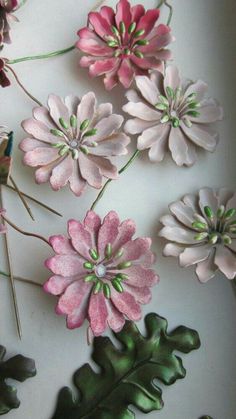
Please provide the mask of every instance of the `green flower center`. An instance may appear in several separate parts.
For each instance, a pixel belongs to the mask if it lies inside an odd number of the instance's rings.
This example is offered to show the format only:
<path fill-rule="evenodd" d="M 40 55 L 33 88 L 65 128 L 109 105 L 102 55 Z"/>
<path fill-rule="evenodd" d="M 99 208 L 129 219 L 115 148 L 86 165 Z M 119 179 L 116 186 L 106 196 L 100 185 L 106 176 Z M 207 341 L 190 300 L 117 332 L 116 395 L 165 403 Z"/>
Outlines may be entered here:
<path fill-rule="evenodd" d="M 226 210 L 222 204 L 215 213 L 209 206 L 205 206 L 204 209 L 205 221 L 201 215 L 196 214 L 196 220 L 192 223 L 192 227 L 196 230 L 197 233 L 195 237 L 195 241 L 200 241 L 205 240 L 209 243 L 213 245 L 219 244 L 223 244 L 227 245 L 232 243 L 232 239 L 236 238 L 236 219 L 235 217 L 236 213 L 236 209 L 233 208 Z"/>
<path fill-rule="evenodd" d="M 149 40 L 142 38 L 145 34 L 145 29 L 136 30 L 136 22 L 131 23 L 128 29 L 126 28 L 125 23 L 121 20 L 119 27 L 113 25 L 111 28 L 113 35 L 106 36 L 105 39 L 107 46 L 114 49 L 114 56 L 118 57 L 122 55 L 129 56 L 133 54 L 138 58 L 144 58 L 143 54 L 140 50 L 139 47 L 145 46 L 149 44 Z"/>
<path fill-rule="evenodd" d="M 178 128 L 181 120 L 184 122 L 187 127 L 191 127 L 192 123 L 189 118 L 192 117 L 196 118 L 201 114 L 196 109 L 200 108 L 200 103 L 196 101 L 197 94 L 193 93 L 187 96 L 185 96 L 182 88 L 178 86 L 175 90 L 168 86 L 166 88 L 166 96 L 160 95 L 159 98 L 159 102 L 155 106 L 155 108 L 162 112 L 160 120 L 161 124 L 171 123 L 172 127 Z"/>

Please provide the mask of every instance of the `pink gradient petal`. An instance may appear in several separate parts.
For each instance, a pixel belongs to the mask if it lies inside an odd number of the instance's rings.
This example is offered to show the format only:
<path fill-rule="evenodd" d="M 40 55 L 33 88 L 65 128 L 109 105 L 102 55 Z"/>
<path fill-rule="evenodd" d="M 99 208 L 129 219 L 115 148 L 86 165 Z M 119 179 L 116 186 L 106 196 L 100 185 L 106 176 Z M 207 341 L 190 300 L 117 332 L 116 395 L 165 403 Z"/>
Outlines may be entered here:
<path fill-rule="evenodd" d="M 73 160 L 71 156 L 69 155 L 60 162 L 61 163 L 54 168 L 53 168 L 51 177 L 50 178 L 50 183 L 53 189 L 53 190 L 57 191 L 59 190 L 67 184 L 69 180 L 73 173 Z"/>
<path fill-rule="evenodd" d="M 78 33 L 79 37 L 81 38 L 77 41 L 76 46 L 78 48 L 82 51 L 89 54 L 96 56 L 111 56 L 111 48 L 108 47 L 105 42 L 102 41 L 91 29 L 87 28 L 82 28 Z"/>
<path fill-rule="evenodd" d="M 104 79 L 104 83 L 105 87 L 108 91 L 112 90 L 118 83 L 119 81 L 116 70 L 118 69 L 116 67 L 113 71 L 107 74 L 106 75 Z"/>
<path fill-rule="evenodd" d="M 139 265 L 132 265 L 131 267 L 125 270 L 125 272 L 128 276 L 129 278 L 127 282 L 129 284 L 132 286 L 137 287 L 141 287 L 146 286 L 151 287 L 157 283 L 159 282 L 159 278 L 155 271 L 151 269 L 148 269 Z"/>
<path fill-rule="evenodd" d="M 155 83 L 148 77 L 146 76 L 136 76 L 135 79 L 136 84 L 142 95 L 147 101 L 148 102 L 154 106 L 158 103 L 158 98 L 160 94 Z"/>
<path fill-rule="evenodd" d="M 181 82 L 179 75 L 179 72 L 176 66 L 169 66 L 166 68 L 165 79 L 164 77 L 164 82 L 165 92 L 167 87 L 171 87 L 174 90 L 178 87 L 180 86 Z"/>
<path fill-rule="evenodd" d="M 118 228 L 118 235 L 116 239 L 113 244 L 112 249 L 113 247 L 113 252 L 115 253 L 123 246 L 132 239 L 132 238 L 136 231 L 136 226 L 133 220 L 128 219 L 121 223 Z"/>
<path fill-rule="evenodd" d="M 117 310 L 113 304 L 107 304 L 108 314 L 107 322 L 109 327 L 115 332 L 117 333 L 117 332 L 121 331 L 125 323 L 125 319 L 123 315 Z"/>
<path fill-rule="evenodd" d="M 145 7 L 144 9 L 143 5 L 139 4 L 140 5 L 136 5 L 132 7 L 131 8 L 132 21 L 137 22 L 142 18 L 140 17 L 143 17 L 145 13 Z"/>
<path fill-rule="evenodd" d="M 137 103 L 128 102 L 127 104 L 123 106 L 123 110 L 129 114 L 133 116 L 149 122 L 157 121 L 157 123 L 160 119 L 160 113 L 144 103 L 141 102 Z"/>
<path fill-rule="evenodd" d="M 100 255 L 104 255 L 104 252 L 107 244 L 109 243 L 112 245 L 115 241 L 118 235 L 120 222 L 118 215 L 115 211 L 110 211 L 106 216 L 104 219 L 101 227 L 98 234 L 98 251 Z"/>
<path fill-rule="evenodd" d="M 103 157 L 98 156 L 94 156 L 90 155 L 89 158 L 97 167 L 98 168 L 101 175 L 109 179 L 117 179 L 118 177 L 118 170 L 116 166 L 112 164 L 110 160 Z"/>
<path fill-rule="evenodd" d="M 56 253 L 60 255 L 75 254 L 75 251 L 73 247 L 72 246 L 71 242 L 66 236 L 60 235 L 54 235 L 56 236 L 52 236 L 49 238 L 49 242 L 55 252 Z"/>
<path fill-rule="evenodd" d="M 116 58 L 110 58 L 108 59 L 101 60 L 97 60 L 92 64 L 90 65 L 89 72 L 90 76 L 93 77 L 99 76 L 107 73 L 111 72 L 116 69 L 119 63 L 119 60 Z"/>
<path fill-rule="evenodd" d="M 74 160 L 73 163 L 73 172 L 69 179 L 69 182 L 70 188 L 74 194 L 78 197 L 83 193 L 86 187 L 86 181 L 82 178 L 77 160 Z"/>
<path fill-rule="evenodd" d="M 225 247 L 221 246 L 216 248 L 216 253 L 214 263 L 215 261 L 215 265 L 217 265 L 220 271 L 229 279 L 234 279 L 236 275 L 236 255 L 229 249 Z"/>
<path fill-rule="evenodd" d="M 84 220 L 84 225 L 86 229 L 87 230 L 91 233 L 92 239 L 93 240 L 95 240 L 97 236 L 99 230 L 101 226 L 101 217 L 94 212 L 95 211 L 89 210 L 86 215 L 85 219 Z"/>
<path fill-rule="evenodd" d="M 68 124 L 70 123 L 69 118 L 70 118 L 68 110 L 62 99 L 59 96 L 52 94 L 48 96 L 48 104 L 50 112 L 50 114 L 52 118 L 56 124 L 61 130 L 66 132 L 64 128 L 60 125 L 59 119 L 61 118 Z"/>
<path fill-rule="evenodd" d="M 97 294 L 92 294 L 90 298 L 88 314 L 90 322 L 90 326 L 94 335 L 97 336 L 103 334 L 106 329 L 107 326 L 108 312 L 106 301 L 104 296 L 102 292 Z"/>
<path fill-rule="evenodd" d="M 57 309 L 57 311 L 61 313 L 62 314 L 67 314 L 67 315 L 71 314 L 76 310 L 82 305 L 84 300 L 89 293 L 90 289 L 91 289 L 92 285 L 87 283 L 82 280 L 77 280 L 79 281 L 74 282 L 68 286 L 65 292 L 60 298 L 58 302 Z"/>
<path fill-rule="evenodd" d="M 108 24 L 113 25 L 115 24 L 115 14 L 114 10 L 110 7 L 107 6 L 103 6 L 100 11 L 101 16 L 106 20 L 107 20 Z"/>
<path fill-rule="evenodd" d="M 105 36 L 110 35 L 112 36 L 113 34 L 111 30 L 111 26 L 110 25 L 104 17 L 102 17 L 100 13 L 96 12 L 90 12 L 88 16 L 88 19 L 90 23 L 93 27 L 96 33 L 102 38 L 107 37 Z"/>
<path fill-rule="evenodd" d="M 85 271 L 83 264 L 84 261 L 77 256 L 72 254 L 70 255 L 57 255 L 53 257 L 46 260 L 45 264 L 47 268 L 57 275 L 61 275 L 65 277 L 74 276 L 74 275 L 83 274 Z"/>
<path fill-rule="evenodd" d="M 81 122 L 82 123 L 86 120 L 92 121 L 95 112 L 96 104 L 96 98 L 94 93 L 93 92 L 89 92 L 83 96 L 80 103 L 78 107 L 77 114 L 78 128 L 78 132 L 79 134 Z"/>
<path fill-rule="evenodd" d="M 196 232 L 190 231 L 188 231 L 183 228 L 177 227 L 172 227 L 166 226 L 159 232 L 159 236 L 162 237 L 166 238 L 167 240 L 174 241 L 178 243 L 187 244 L 196 244 L 196 241 L 194 237 L 196 236 Z"/>
<path fill-rule="evenodd" d="M 61 157 L 51 163 L 40 168 L 36 170 L 35 175 L 35 177 L 36 183 L 41 184 L 50 181 L 50 179 L 52 172 L 53 168 L 57 166 L 60 162 L 62 159 L 62 157 Z"/>
<path fill-rule="evenodd" d="M 137 239 L 127 242 L 123 247 L 123 251 L 124 251 L 123 255 L 120 260 L 121 262 L 126 261 L 131 261 L 138 260 L 150 249 L 151 243 L 151 239 L 149 238 L 137 238 Z"/>
<path fill-rule="evenodd" d="M 141 17 L 137 26 L 137 31 L 143 29 L 145 30 L 145 35 L 144 33 L 143 37 L 146 37 L 152 30 L 154 26 L 160 15 L 160 11 L 157 9 L 153 9 L 147 11 L 144 16 Z"/>
<path fill-rule="evenodd" d="M 124 291 L 125 292 L 120 293 L 116 292 L 113 288 L 111 299 L 113 303 L 119 312 L 123 313 L 129 320 L 136 321 L 140 320 L 142 315 L 140 306 L 136 301 L 134 297 L 129 293 Z"/>
<path fill-rule="evenodd" d="M 188 154 L 188 145 L 186 140 L 187 140 L 183 132 L 178 128 L 171 128 L 169 138 L 169 148 L 171 152 L 173 160 L 175 161 L 178 166 L 188 165 L 188 160 L 187 156 Z"/>
<path fill-rule="evenodd" d="M 188 227 L 192 229 L 192 224 L 195 220 L 195 213 L 191 207 L 187 206 L 184 202 L 181 201 L 177 201 L 169 205 L 169 208 L 170 210 L 175 216 L 179 221 Z"/>
<path fill-rule="evenodd" d="M 119 81 L 120 81 L 122 85 L 126 88 L 129 88 L 132 83 L 134 76 L 134 70 L 129 59 L 123 59 L 117 74 L 118 74 Z"/>
<path fill-rule="evenodd" d="M 71 239 L 72 244 L 75 250 L 86 259 L 91 259 L 89 252 L 90 248 L 91 249 L 93 244 L 91 234 L 85 227 L 81 222 L 74 220 L 69 220 L 68 223 L 68 232 Z"/>
<path fill-rule="evenodd" d="M 40 147 L 26 153 L 23 160 L 24 164 L 29 165 L 27 166 L 35 167 L 43 165 L 46 165 L 54 161 L 58 158 L 58 152 L 57 150 L 53 148 L 44 147 Z"/>
<path fill-rule="evenodd" d="M 80 153 L 79 156 L 79 161 L 80 169 L 82 177 L 86 180 L 89 185 L 93 187 L 98 189 L 101 188 L 102 184 L 102 176 L 99 169 L 95 163 L 90 159 L 82 153 Z"/>
<path fill-rule="evenodd" d="M 74 277 L 65 277 L 57 275 L 55 275 L 50 278 L 49 279 L 43 286 L 44 291 L 50 294 L 58 296 L 59 295 L 61 295 L 74 280 Z"/>
<path fill-rule="evenodd" d="M 151 291 L 149 287 L 141 287 L 143 288 L 132 287 L 127 284 L 125 286 L 125 290 L 134 297 L 137 303 L 142 304 L 148 304 L 151 300 L 152 296 Z"/>
<path fill-rule="evenodd" d="M 184 248 L 174 243 L 168 243 L 164 248 L 163 252 L 163 256 L 169 257 L 170 256 L 179 257 L 179 255 L 183 252 Z"/>
<path fill-rule="evenodd" d="M 212 246 L 208 244 L 207 245 L 201 246 L 196 246 L 187 248 L 181 253 L 179 257 L 180 265 L 182 267 L 187 267 L 192 265 L 203 261 L 208 258 L 212 250 Z"/>

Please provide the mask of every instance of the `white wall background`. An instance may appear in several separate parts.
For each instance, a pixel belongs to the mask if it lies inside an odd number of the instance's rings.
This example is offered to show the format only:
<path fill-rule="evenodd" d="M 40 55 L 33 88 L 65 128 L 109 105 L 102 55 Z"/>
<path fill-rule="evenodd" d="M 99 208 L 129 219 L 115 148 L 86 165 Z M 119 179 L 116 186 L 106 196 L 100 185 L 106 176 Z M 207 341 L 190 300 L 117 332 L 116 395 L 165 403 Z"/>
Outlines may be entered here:
<path fill-rule="evenodd" d="M 219 99 L 225 109 L 225 121 L 220 125 L 221 141 L 215 154 L 200 153 L 198 162 L 192 169 L 178 168 L 169 158 L 159 165 L 151 165 L 144 154 L 119 181 L 113 183 L 97 208 L 102 216 L 111 209 L 116 209 L 122 219 L 131 217 L 137 222 L 139 235 L 150 235 L 154 241 L 154 248 L 159 255 L 156 267 L 161 277 L 161 282 L 153 291 L 153 302 L 144 308 L 143 313 L 154 311 L 168 318 L 170 328 L 183 324 L 198 330 L 202 341 L 201 349 L 183 357 L 188 377 L 163 391 L 165 406 L 162 411 L 149 414 L 149 419 L 197 419 L 205 413 L 216 419 L 235 419 L 236 403 L 235 395 L 236 389 L 235 349 L 236 343 L 236 299 L 229 281 L 219 275 L 206 285 L 199 285 L 191 268 L 184 270 L 178 267 L 176 259 L 164 259 L 161 255 L 163 243 L 157 236 L 160 216 L 166 212 L 168 203 L 205 185 L 235 187 L 235 168 L 236 150 L 235 131 L 236 109 L 235 103 L 236 87 L 235 30 L 236 5 L 233 0 L 174 0 L 173 32 L 177 39 L 173 47 L 176 62 L 185 76 L 192 78 L 201 78 L 210 84 L 210 94 Z M 54 314 L 55 299 L 32 286 L 16 283 L 24 336 L 21 342 L 17 338 L 9 284 L 7 280 L 0 278 L 0 344 L 7 346 L 10 356 L 18 352 L 34 357 L 37 363 L 38 376 L 17 387 L 22 403 L 20 409 L 9 414 L 8 419 L 50 419 L 55 407 L 58 390 L 65 385 L 71 385 L 72 372 L 89 359 L 90 350 L 87 346 L 85 337 L 86 327 L 70 332 L 65 327 L 65 319 Z M 51 191 L 48 185 L 36 187 L 32 170 L 21 165 L 21 153 L 16 146 L 24 135 L 19 122 L 30 116 L 33 104 L 14 83 L 11 88 L 0 90 L 0 123 L 6 124 L 15 131 L 14 176 L 23 189 L 56 208 L 64 214 L 64 218 L 60 219 L 32 205 L 36 220 L 35 224 L 30 220 L 17 197 L 11 191 L 3 191 L 9 217 L 23 228 L 49 235 L 66 231 L 66 220 L 72 216 L 81 220 L 96 195 L 96 191 L 90 189 L 81 199 L 76 199 L 67 189 L 57 193 Z M 20 23 L 16 24 L 12 32 L 13 44 L 4 50 L 3 55 L 12 58 L 60 49 L 75 43 L 77 30 L 85 25 L 87 14 L 96 0 L 28 0 L 27 5 L 18 12 Z M 18 64 L 14 67 L 21 80 L 40 101 L 45 102 L 49 93 L 53 92 L 63 96 L 72 92 L 80 95 L 92 89 L 102 101 L 111 101 L 118 113 L 124 101 L 124 92 L 121 88 L 105 93 L 101 79 L 90 80 L 86 71 L 78 67 L 79 53 L 75 51 L 67 55 L 49 60 Z M 43 283 L 49 275 L 42 262 L 50 255 L 47 246 L 35 240 L 24 238 L 11 230 L 10 235 L 15 274 L 27 277 Z M 157 5 L 155 0 L 144 0 L 143 4 L 149 8 Z M 0 265 L 6 267 L 2 249 L 0 255 Z M 137 419 L 142 417 L 142 413 L 136 412 Z M 110 0 L 110 5 L 115 5 L 115 0 Z M 135 147 L 135 138 L 131 148 Z"/>

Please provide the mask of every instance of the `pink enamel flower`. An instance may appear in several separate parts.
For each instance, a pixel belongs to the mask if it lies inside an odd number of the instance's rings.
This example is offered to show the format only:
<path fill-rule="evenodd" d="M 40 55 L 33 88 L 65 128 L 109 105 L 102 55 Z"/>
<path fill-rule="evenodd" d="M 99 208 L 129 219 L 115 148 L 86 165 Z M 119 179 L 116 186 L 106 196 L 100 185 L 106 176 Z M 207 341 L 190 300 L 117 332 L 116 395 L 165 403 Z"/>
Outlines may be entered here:
<path fill-rule="evenodd" d="M 11 42 L 10 35 L 10 25 L 12 21 L 18 21 L 18 20 L 12 13 L 20 7 L 25 3 L 25 0 L 0 0 L 0 49 L 3 43 L 9 43 Z"/>
<path fill-rule="evenodd" d="M 0 234 L 6 233 L 7 230 L 5 225 L 1 223 L 0 224 Z M 6 212 L 5 210 L 0 208 L 0 220 L 1 218 Z"/>
<path fill-rule="evenodd" d="M 152 162 L 158 162 L 162 161 L 166 153 L 170 151 L 173 159 L 178 166 L 191 166 L 197 161 L 196 148 L 200 147 L 210 152 L 214 152 L 218 139 L 218 135 L 214 128 L 213 124 L 217 121 L 222 119 L 223 115 L 222 109 L 214 99 L 204 98 L 207 91 L 207 85 L 201 80 L 194 82 L 187 80 L 181 81 L 178 70 L 175 66 L 168 66 L 164 76 L 158 72 L 153 72 L 149 78 L 145 76 L 138 76 L 135 78 L 137 89 L 128 91 L 127 96 L 129 101 L 122 109 L 134 118 L 127 121 L 125 128 L 126 132 L 133 135 L 138 133 L 138 150 L 149 149 L 149 157 Z"/>
<path fill-rule="evenodd" d="M 63 100 L 55 95 L 50 95 L 48 101 L 48 107 L 36 107 L 33 111 L 33 118 L 23 121 L 22 126 L 28 136 L 20 144 L 20 149 L 25 152 L 24 163 L 29 166 L 36 167 L 36 182 L 40 184 L 49 181 L 53 190 L 57 191 L 68 184 L 75 195 L 80 196 L 85 188 L 86 184 L 98 189 L 102 186 L 103 177 L 115 180 L 118 176 L 118 171 L 116 167 L 110 160 L 114 156 L 119 156 L 127 154 L 127 146 L 130 140 L 120 129 L 123 122 L 123 117 L 112 113 L 112 105 L 109 103 L 98 105 L 94 93 L 90 92 L 80 99 L 74 96 L 68 96 Z"/>
<path fill-rule="evenodd" d="M 103 6 L 99 12 L 91 12 L 88 17 L 88 27 L 79 30 L 78 34 L 80 38 L 76 45 L 80 50 L 89 55 L 82 57 L 80 64 L 83 67 L 89 67 L 89 74 L 93 77 L 104 75 L 104 82 L 106 89 L 110 90 L 120 82 L 126 89 L 130 86 L 135 75 L 144 74 L 148 74 L 149 69 L 155 69 L 163 71 L 163 62 L 171 58 L 171 52 L 165 48 L 173 39 L 168 26 L 162 24 L 156 25 L 160 13 L 158 9 L 153 9 L 146 11 L 142 5 L 131 6 L 128 0 L 120 0 L 117 5 L 116 12 L 110 7 Z"/>
<path fill-rule="evenodd" d="M 158 235 L 170 241 L 164 248 L 164 256 L 174 256 L 179 258 L 180 266 L 185 267 L 196 265 L 196 274 L 201 282 L 205 282 L 214 277 L 217 271 L 221 272 L 229 279 L 234 279 L 236 275 L 236 193 L 227 189 L 223 188 L 216 191 L 209 188 L 203 188 L 195 195 L 186 195 L 182 200 L 172 203 L 169 207 L 171 214 L 163 216 L 160 221 L 164 226 Z"/>
<path fill-rule="evenodd" d="M 71 329 L 80 327 L 87 318 L 89 322 L 89 330 L 96 336 L 103 334 L 108 327 L 117 332 L 122 329 L 126 318 L 135 321 L 141 318 L 141 304 L 147 304 L 151 298 L 150 287 L 158 282 L 158 277 L 151 267 L 154 262 L 154 256 L 150 249 L 151 243 L 151 238 L 133 238 L 135 231 L 135 223 L 131 220 L 126 220 L 121 223 L 116 212 L 112 211 L 107 214 L 103 222 L 95 212 L 89 210 L 83 222 L 72 220 L 68 221 L 68 238 L 60 235 L 51 237 L 50 242 L 56 255 L 46 261 L 46 266 L 52 271 L 53 275 L 44 285 L 44 290 L 51 294 L 59 296 L 56 312 L 67 316 L 67 327 Z"/>

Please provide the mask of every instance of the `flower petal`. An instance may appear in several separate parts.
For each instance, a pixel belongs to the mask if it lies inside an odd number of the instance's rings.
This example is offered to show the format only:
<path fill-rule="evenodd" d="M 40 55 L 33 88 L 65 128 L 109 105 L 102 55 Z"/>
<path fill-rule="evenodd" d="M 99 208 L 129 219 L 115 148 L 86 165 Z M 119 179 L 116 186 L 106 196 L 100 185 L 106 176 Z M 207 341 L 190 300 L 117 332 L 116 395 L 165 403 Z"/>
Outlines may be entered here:
<path fill-rule="evenodd" d="M 157 9 L 149 9 L 151 10 L 147 10 L 145 14 L 141 17 L 137 26 L 137 31 L 142 29 L 145 30 L 145 35 L 144 33 L 143 37 L 146 37 L 152 30 L 154 26 L 160 15 L 160 11 Z"/>
<path fill-rule="evenodd" d="M 118 65 L 119 61 L 117 58 L 111 58 L 107 59 L 101 60 L 96 60 L 93 64 L 92 62 L 89 69 L 89 73 L 91 77 L 94 77 L 99 76 L 104 74 L 109 73 L 116 69 Z"/>
<path fill-rule="evenodd" d="M 157 141 L 153 143 L 149 151 L 149 158 L 151 162 L 161 162 L 164 158 L 164 157 L 168 150 L 168 138 L 170 130 L 170 127 L 166 124 L 164 128 L 160 134 L 160 135 Z"/>
<path fill-rule="evenodd" d="M 171 87 L 174 91 L 175 90 L 180 86 L 181 82 L 178 69 L 176 66 L 173 65 L 166 67 L 166 71 L 164 81 L 165 92 L 167 87 Z"/>
<path fill-rule="evenodd" d="M 140 320 L 142 315 L 140 306 L 136 301 L 135 299 L 130 293 L 126 292 L 119 293 L 114 290 L 112 290 L 112 294 L 111 299 L 113 303 L 119 312 L 123 313 L 129 320 L 136 321 Z"/>
<path fill-rule="evenodd" d="M 142 135 L 138 137 L 138 148 L 139 150 L 143 150 L 151 147 L 154 143 L 159 142 L 161 141 L 162 137 L 166 137 L 165 132 L 166 134 L 167 129 L 166 125 L 160 124 L 158 124 L 146 130 L 142 133 Z"/>
<path fill-rule="evenodd" d="M 24 120 L 21 125 L 24 130 L 29 134 L 33 136 L 33 137 L 46 143 L 55 143 L 56 141 L 56 137 L 50 133 L 50 131 L 48 127 L 43 123 L 32 118 L 30 119 Z"/>
<path fill-rule="evenodd" d="M 131 261 L 138 260 L 150 249 L 151 243 L 151 239 L 149 238 L 137 238 L 137 239 L 129 241 L 123 246 L 123 250 L 124 252 L 120 260 L 121 262 L 124 261 Z"/>
<path fill-rule="evenodd" d="M 193 93 L 196 93 L 197 95 L 196 100 L 197 102 L 201 102 L 203 100 L 208 88 L 207 84 L 201 80 L 196 81 L 198 82 L 192 83 L 190 84 L 185 93 L 185 98 Z"/>
<path fill-rule="evenodd" d="M 202 106 L 199 109 L 199 111 L 200 115 L 196 118 L 196 122 L 199 123 L 212 123 L 223 119 L 223 109 L 215 103 L 214 105 Z"/>
<path fill-rule="evenodd" d="M 132 20 L 131 13 L 131 9 L 129 1 L 125 0 L 121 0 L 117 3 L 115 19 L 117 28 L 121 27 L 120 26 L 121 21 L 122 22 L 125 24 L 126 32 L 126 39 L 128 35 L 128 29 L 131 23 L 131 18 Z"/>
<path fill-rule="evenodd" d="M 115 253 L 120 249 L 121 249 L 123 245 L 124 245 L 129 241 L 131 240 L 136 231 L 136 226 L 133 220 L 129 219 L 127 219 L 120 224 L 118 228 L 118 235 L 116 239 L 113 244 L 112 249 L 113 247 L 113 252 Z"/>
<path fill-rule="evenodd" d="M 73 254 L 75 254 L 75 251 L 72 246 L 70 241 L 66 236 L 60 235 L 54 235 L 56 236 L 52 236 L 49 238 L 49 242 L 55 252 L 56 253 L 60 255 Z"/>
<path fill-rule="evenodd" d="M 85 273 L 85 271 L 83 265 L 83 260 L 76 255 L 57 255 L 53 257 L 46 260 L 45 264 L 47 268 L 57 275 L 61 275 L 67 277 Z"/>
<path fill-rule="evenodd" d="M 113 35 L 110 25 L 104 17 L 98 12 L 90 12 L 88 16 L 89 23 L 92 25 L 96 33 L 102 38 L 106 37 L 108 35 Z"/>
<path fill-rule="evenodd" d="M 38 147 L 33 150 L 26 153 L 23 160 L 24 164 L 28 165 L 29 166 L 34 167 L 46 165 L 54 161 L 58 158 L 58 152 L 56 149 L 47 147 Z"/>
<path fill-rule="evenodd" d="M 216 272 L 218 269 L 214 262 L 215 254 L 215 249 L 213 248 L 208 258 L 198 264 L 196 269 L 196 273 L 200 282 L 204 283 L 206 282 L 215 276 Z"/>
<path fill-rule="evenodd" d="M 78 33 L 78 34 L 80 38 L 77 42 L 76 45 L 77 48 L 86 53 L 96 56 L 104 57 L 105 56 L 111 56 L 112 52 L 111 48 L 100 38 L 94 33 L 94 31 L 88 28 L 82 28 Z"/>
<path fill-rule="evenodd" d="M 68 223 L 68 232 L 71 239 L 72 244 L 75 250 L 84 258 L 90 260 L 91 258 L 89 252 L 89 251 L 92 247 L 93 243 L 92 241 L 91 234 L 85 227 L 81 222 L 74 220 L 69 220 Z"/>
<path fill-rule="evenodd" d="M 196 244 L 196 242 L 195 238 L 196 232 L 189 231 L 183 228 L 177 227 L 172 227 L 166 226 L 159 232 L 159 236 L 171 241 L 184 244 Z"/>
<path fill-rule="evenodd" d="M 150 287 L 154 285 L 159 282 L 159 278 L 155 271 L 151 269 L 148 269 L 140 265 L 133 265 L 130 267 L 123 271 L 128 275 L 128 277 L 127 284 L 136 287 L 141 287 L 145 286 Z"/>
<path fill-rule="evenodd" d="M 168 243 L 164 248 L 163 252 L 163 256 L 167 257 L 171 256 L 175 257 L 179 257 L 179 255 L 183 252 L 184 248 L 174 243 Z"/>
<path fill-rule="evenodd" d="M 97 294 L 92 294 L 90 298 L 88 314 L 89 316 L 90 326 L 94 335 L 99 336 L 105 332 L 107 326 L 108 312 L 106 301 L 104 296 L 102 292 Z"/>
<path fill-rule="evenodd" d="M 93 162 L 94 162 L 98 169 L 99 169 L 99 173 L 103 176 L 109 179 L 117 179 L 118 177 L 118 170 L 116 166 L 112 164 L 110 160 L 103 157 L 97 156 L 89 156 L 89 159 Z"/>
<path fill-rule="evenodd" d="M 197 145 L 201 147 L 210 152 L 212 152 L 215 150 L 217 143 L 217 136 L 211 134 L 201 127 L 196 124 L 194 124 L 189 128 L 183 124 L 181 124 L 181 127 L 187 137 Z"/>
<path fill-rule="evenodd" d="M 137 303 L 142 304 L 148 304 L 151 300 L 152 296 L 151 291 L 149 287 L 144 287 L 140 288 L 129 286 L 127 283 L 125 286 L 125 290 L 134 297 Z"/>
<path fill-rule="evenodd" d="M 187 267 L 205 260 L 206 259 L 207 259 L 210 254 L 212 250 L 212 246 L 208 244 L 207 245 L 190 247 L 187 248 L 180 254 L 179 259 L 181 268 L 182 267 Z"/>
<path fill-rule="evenodd" d="M 97 156 L 105 156 L 103 157 L 112 156 L 116 156 L 125 155 L 127 154 L 127 150 L 126 146 L 130 143 L 130 139 L 126 134 L 122 133 L 116 133 L 118 134 L 114 134 L 106 139 L 99 142 L 97 147 L 89 148 L 91 154 Z"/>
<path fill-rule="evenodd" d="M 118 215 L 115 211 L 110 211 L 106 216 L 104 219 L 101 227 L 98 234 L 98 251 L 101 257 L 102 256 L 103 256 L 107 244 L 109 243 L 112 245 L 114 241 L 115 241 L 117 237 L 119 232 L 118 227 L 119 229 L 120 221 Z"/>
<path fill-rule="evenodd" d="M 170 210 L 180 222 L 187 226 L 187 227 L 192 228 L 192 224 L 195 220 L 194 214 L 195 214 L 192 208 L 185 204 L 185 203 L 181 201 L 177 201 L 169 205 L 169 208 Z"/>
<path fill-rule="evenodd" d="M 124 128 L 125 132 L 126 132 L 133 135 L 141 133 L 145 130 L 154 126 L 156 126 L 156 121 L 144 121 L 140 119 L 136 118 L 132 119 L 131 119 L 126 122 Z M 123 109 L 125 112 L 124 106 Z"/>
<path fill-rule="evenodd" d="M 70 314 L 81 306 L 84 300 L 89 294 L 92 285 L 87 283 L 82 280 L 77 280 L 68 286 L 65 292 L 61 297 L 58 302 L 57 311 L 58 314 Z"/>
<path fill-rule="evenodd" d="M 53 190 L 57 191 L 59 190 L 67 184 L 69 180 L 73 173 L 73 161 L 72 157 L 69 155 L 61 161 L 55 168 L 53 168 L 51 177 L 50 178 L 50 183 L 53 189 Z"/>
<path fill-rule="evenodd" d="M 218 267 L 221 272 L 229 279 L 234 279 L 236 275 L 236 255 L 232 251 L 225 247 L 221 246 L 216 248 L 216 252 L 215 259 L 215 263 Z"/>
<path fill-rule="evenodd" d="M 150 104 L 154 106 L 156 105 L 158 101 L 159 93 L 156 85 L 149 77 L 145 76 L 136 76 L 135 79 L 136 84 L 142 95 Z"/>

